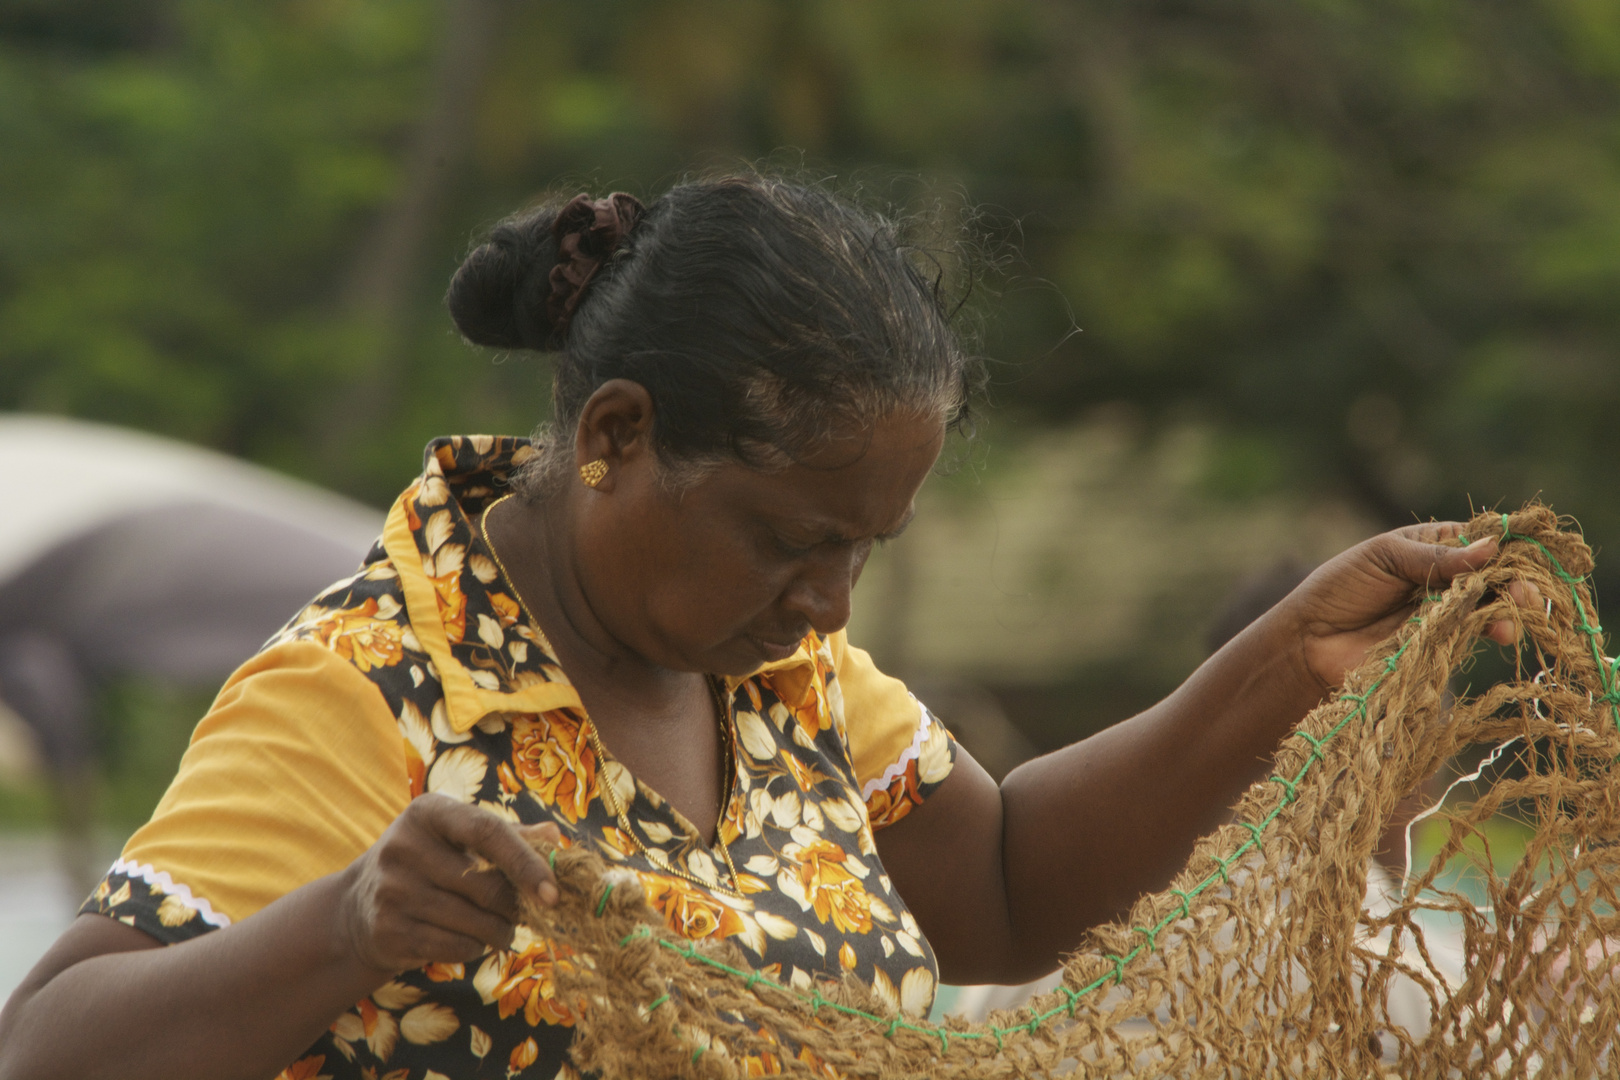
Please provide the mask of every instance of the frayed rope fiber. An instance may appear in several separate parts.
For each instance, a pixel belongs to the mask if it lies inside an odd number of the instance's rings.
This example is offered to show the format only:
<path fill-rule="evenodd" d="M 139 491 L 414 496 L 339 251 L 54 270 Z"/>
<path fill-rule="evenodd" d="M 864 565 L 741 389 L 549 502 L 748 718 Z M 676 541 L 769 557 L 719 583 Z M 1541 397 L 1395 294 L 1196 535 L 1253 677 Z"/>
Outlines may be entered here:
<path fill-rule="evenodd" d="M 573 953 L 557 970 L 558 995 L 583 1006 L 572 1052 L 578 1067 L 608 1078 L 745 1076 L 744 1058 L 769 1054 L 785 1075 L 956 1078 L 1067 1077 L 1591 1077 L 1620 1075 L 1615 1043 L 1620 1029 L 1620 775 L 1620 690 L 1587 584 L 1594 560 L 1579 534 L 1542 505 L 1511 514 L 1480 514 L 1463 539 L 1501 538 L 1499 557 L 1432 597 L 1281 744 L 1267 778 L 1250 787 L 1230 824 L 1205 837 L 1167 890 L 1140 898 L 1125 920 L 1094 929 L 1067 962 L 1061 988 L 979 1026 L 951 1019 L 941 1026 L 895 1012 L 855 980 L 801 992 L 752 971 L 735 945 L 686 941 L 666 930 L 632 874 L 579 847 L 554 852 L 562 902 L 525 919 Z M 1474 781 L 1472 802 L 1451 801 L 1435 814 L 1440 850 L 1381 898 L 1368 893 L 1367 863 L 1396 803 L 1455 756 L 1508 746 L 1507 756 Z M 1472 696 L 1449 693 L 1488 623 L 1506 617 L 1522 625 L 1515 677 Z M 1505 815 L 1525 823 L 1523 854 L 1493 862 L 1491 844 Z M 1515 579 L 1538 585 L 1546 610 L 1520 610 L 1503 592 Z M 1391 1015 L 1395 997 L 1416 1001 L 1427 1022 Z"/>

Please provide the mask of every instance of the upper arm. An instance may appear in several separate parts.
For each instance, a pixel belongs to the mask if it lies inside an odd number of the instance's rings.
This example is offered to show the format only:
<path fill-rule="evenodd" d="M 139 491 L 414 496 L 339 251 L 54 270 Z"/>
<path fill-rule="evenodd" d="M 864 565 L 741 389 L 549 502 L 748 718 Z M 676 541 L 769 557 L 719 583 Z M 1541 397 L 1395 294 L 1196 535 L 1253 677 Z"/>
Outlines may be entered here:
<path fill-rule="evenodd" d="M 168 944 L 247 918 L 286 893 L 346 866 L 367 849 L 409 803 L 411 787 L 403 736 L 379 690 L 362 674 L 317 644 L 296 641 L 268 649 L 235 673 L 197 729 L 175 778 L 148 823 L 138 830 L 85 908 L 133 926 Z"/>
<path fill-rule="evenodd" d="M 842 630 L 829 639 L 845 722 L 845 732 L 855 777 L 873 829 L 881 831 L 901 820 L 930 797 L 952 772 L 957 748 L 949 733 L 907 689 L 904 683 L 880 671 L 865 651 L 849 645 Z"/>
<path fill-rule="evenodd" d="M 942 981 L 960 983 L 1018 983 L 1045 973 L 1057 964 L 1054 958 L 1022 959 L 1013 955 L 1013 937 L 1002 865 L 1002 800 L 998 784 L 970 754 L 958 747 L 954 769 L 930 796 L 900 821 L 875 834 L 879 856 L 896 889 L 919 922 L 940 963 Z"/>
<path fill-rule="evenodd" d="M 829 640 L 840 687 L 851 759 L 885 870 L 931 942 L 945 979 L 956 981 L 1022 981 L 1008 962 L 1011 938 L 1002 871 L 1002 802 L 998 785 L 900 681 L 880 672 L 866 652 L 848 644 L 841 632 Z"/>

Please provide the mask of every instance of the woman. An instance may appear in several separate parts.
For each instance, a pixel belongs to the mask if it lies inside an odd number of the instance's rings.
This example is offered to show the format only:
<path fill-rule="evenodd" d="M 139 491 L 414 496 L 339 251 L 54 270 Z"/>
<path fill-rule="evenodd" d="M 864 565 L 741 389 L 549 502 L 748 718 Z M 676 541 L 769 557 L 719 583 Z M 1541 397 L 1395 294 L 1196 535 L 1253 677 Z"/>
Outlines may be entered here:
<path fill-rule="evenodd" d="M 565 1074 L 569 1027 L 582 1004 L 558 997 L 551 976 L 568 951 L 513 924 L 517 892 L 555 900 L 548 869 L 526 842 L 525 827 L 593 848 L 640 874 L 652 902 L 681 934 L 732 939 L 760 967 L 795 985 L 854 971 L 902 1009 L 926 1010 L 937 982 L 1020 982 L 1050 969 L 1087 929 L 1167 878 L 1295 722 L 1407 613 L 1415 590 L 1482 564 L 1494 545 L 1456 546 L 1454 526 L 1419 526 L 1373 539 L 1326 565 L 1153 709 L 1094 738 L 1019 767 L 998 787 L 907 692 L 844 639 L 853 588 L 873 544 L 899 534 L 975 379 L 936 298 L 890 226 L 819 192 L 755 176 L 681 184 L 646 208 L 624 194 L 512 218 L 468 258 L 449 288 L 451 315 L 473 343 L 555 351 L 555 426 L 544 440 L 457 438 L 432 443 L 423 476 L 400 497 L 365 568 L 318 599 L 225 685 L 158 810 L 0 1017 L 0 1077 L 452 1077 Z"/>

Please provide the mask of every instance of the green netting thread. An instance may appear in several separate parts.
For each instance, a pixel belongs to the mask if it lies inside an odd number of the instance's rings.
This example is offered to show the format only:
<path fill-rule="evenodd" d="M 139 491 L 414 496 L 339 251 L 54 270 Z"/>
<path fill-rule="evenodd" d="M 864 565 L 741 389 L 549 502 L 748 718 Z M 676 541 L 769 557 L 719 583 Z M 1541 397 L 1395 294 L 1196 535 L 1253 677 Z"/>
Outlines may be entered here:
<path fill-rule="evenodd" d="M 1588 578 L 1570 574 L 1542 543 L 1534 538 L 1513 533 L 1510 527 L 1508 515 L 1504 513 L 1502 519 L 1503 532 L 1499 542 L 1519 541 L 1534 545 L 1546 559 L 1554 573 L 1569 589 L 1579 626 L 1586 635 L 1598 673 L 1603 692 L 1598 699 L 1608 705 L 1616 728 L 1620 731 L 1620 679 L 1617 679 L 1616 668 L 1620 666 L 1620 657 L 1611 660 L 1604 655 L 1601 625 L 1595 625 L 1590 620 L 1578 588 Z"/>
<path fill-rule="evenodd" d="M 1279 804 L 1258 821 L 1237 823 L 1252 834 L 1225 857 L 1215 860 L 1215 869 L 1189 890 L 1170 890 L 1180 901 L 1179 908 L 1151 927 L 1131 927 L 1147 940 L 1122 955 L 1104 954 L 1112 969 L 1080 988 L 1060 987 L 1066 1002 L 1033 1015 L 1028 1022 L 1010 1027 L 990 1026 L 985 1032 L 952 1031 L 940 1026 L 897 1017 L 886 1018 L 826 999 L 817 990 L 807 995 L 777 984 L 772 987 L 809 1005 L 813 1013 L 825 1007 L 867 1021 L 884 1030 L 889 1039 L 902 1030 L 940 1039 L 942 1052 L 948 1052 L 950 1038 L 973 1040 L 993 1039 L 1001 1049 L 1005 1036 L 1019 1032 L 1035 1035 L 1046 1022 L 1066 1012 L 1072 1019 L 1080 999 L 1110 984 L 1122 984 L 1126 968 L 1142 954 L 1156 949 L 1158 936 L 1177 919 L 1189 917 L 1191 901 L 1218 882 L 1229 881 L 1230 866 L 1252 850 L 1259 850 L 1263 833 L 1297 798 L 1297 788 L 1317 762 L 1325 760 L 1324 747 L 1354 721 L 1365 719 L 1368 700 L 1396 669 L 1410 642 L 1410 638 L 1385 659 L 1383 674 L 1360 694 L 1343 693 L 1338 700 L 1355 703 L 1355 707 L 1321 738 L 1299 729 L 1290 734 L 1311 744 L 1307 758 L 1293 777 L 1274 776 L 1267 778 L 1284 789 Z M 1569 574 L 1545 546 L 1533 538 L 1512 533 L 1504 513 L 1502 542 L 1521 540 L 1538 548 L 1556 575 L 1569 586 L 1581 629 L 1587 635 L 1604 689 L 1601 699 L 1609 705 L 1616 724 L 1620 729 L 1620 657 L 1610 662 L 1602 653 L 1601 627 L 1590 622 L 1577 589 L 1586 579 Z M 750 989 L 760 980 L 760 976 L 698 952 L 695 945 L 657 938 L 657 945 L 745 982 Z M 650 927 L 644 926 L 622 940 L 621 945 L 653 935 Z M 1425 599 L 1431 603 L 1441 599 L 1441 594 L 1429 594 Z M 1416 613 L 1408 623 L 1422 623 L 1422 616 Z M 606 893 L 597 914 L 605 910 Z M 694 1061 L 704 1052 L 700 1047 Z"/>

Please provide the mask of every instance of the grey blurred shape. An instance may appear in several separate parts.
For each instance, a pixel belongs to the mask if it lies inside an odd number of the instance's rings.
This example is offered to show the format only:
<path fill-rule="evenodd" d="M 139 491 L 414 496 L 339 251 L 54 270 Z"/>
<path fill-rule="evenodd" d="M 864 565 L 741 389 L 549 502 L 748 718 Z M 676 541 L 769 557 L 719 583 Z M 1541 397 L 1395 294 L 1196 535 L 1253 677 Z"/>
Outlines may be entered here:
<path fill-rule="evenodd" d="M 37 741 L 40 756 L 59 790 L 84 783 L 97 753 L 88 714 L 93 688 L 103 678 L 129 674 L 193 685 L 217 684 L 325 586 L 355 571 L 380 531 L 384 514 L 328 492 L 215 452 L 136 432 L 61 418 L 0 413 L 0 701 L 25 722 Z M 70 815 L 75 801 L 64 792 L 60 803 Z"/>
<path fill-rule="evenodd" d="M 183 502 L 125 514 L 61 541 L 0 585 L 0 640 L 31 640 L 44 634 L 62 643 L 89 676 L 130 671 L 185 683 L 215 682 L 246 658 L 321 587 L 356 569 L 368 546 L 316 531 L 298 522 L 228 506 Z M 40 652 L 34 661 L 43 667 L 55 663 Z"/>

